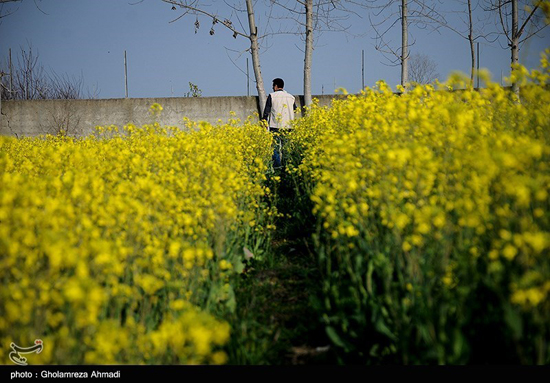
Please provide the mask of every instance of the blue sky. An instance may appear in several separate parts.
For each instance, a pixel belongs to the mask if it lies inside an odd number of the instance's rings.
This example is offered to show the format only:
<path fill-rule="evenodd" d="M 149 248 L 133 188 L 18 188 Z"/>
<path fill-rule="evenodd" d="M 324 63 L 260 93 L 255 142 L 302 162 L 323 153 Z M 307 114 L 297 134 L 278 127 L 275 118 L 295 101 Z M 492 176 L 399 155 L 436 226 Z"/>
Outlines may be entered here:
<path fill-rule="evenodd" d="M 16 11 L 0 20 L 0 64 L 6 69 L 8 51 L 11 47 L 14 62 L 21 47 L 26 48 L 30 42 L 46 71 L 55 71 L 58 75 L 83 76 L 85 93 L 96 93 L 98 98 L 121 98 L 125 96 L 124 79 L 124 51 L 127 50 L 129 97 L 178 97 L 189 91 L 189 81 L 199 86 L 205 96 L 247 95 L 246 61 L 249 57 L 251 78 L 250 95 L 256 95 L 250 55 L 244 52 L 249 46 L 249 41 L 241 37 L 234 39 L 229 31 L 218 24 L 212 37 L 209 32 L 212 21 L 200 17 L 201 27 L 195 35 L 195 17 L 190 15 L 171 23 L 182 11 L 171 11 L 171 6 L 159 0 L 24 0 L 19 3 L 3 5 L 3 12 Z M 350 14 L 345 23 L 350 27 L 348 32 L 326 32 L 316 35 L 316 48 L 313 54 L 312 81 L 313 94 L 331 94 L 339 86 L 356 93 L 361 87 L 361 50 L 365 51 L 365 86 L 372 86 L 381 78 L 394 87 L 400 81 L 400 68 L 384 65 L 384 56 L 375 49 L 374 33 L 370 25 L 367 10 L 355 7 L 356 14 Z M 298 35 L 276 35 L 268 40 L 261 51 L 262 74 L 269 93 L 273 77 L 282 77 L 286 83 L 285 89 L 294 94 L 302 94 L 303 68 L 303 43 Z M 410 49 L 412 53 L 424 53 L 435 61 L 442 80 L 455 69 L 468 73 L 470 60 L 468 42 L 452 32 L 442 29 L 438 32 L 411 26 L 410 35 L 416 42 Z M 509 75 L 510 52 L 496 43 L 481 42 L 481 66 L 490 70 L 495 80 L 500 81 L 501 72 L 505 76 Z M 537 67 L 541 51 L 550 46 L 550 27 L 523 47 L 520 53 L 520 62 L 529 67 Z M 255 2 L 257 20 L 260 30 L 266 25 L 269 0 L 259 0 Z M 209 1 L 208 11 L 225 17 L 231 14 L 224 1 Z M 400 32 L 398 25 L 387 35 L 389 40 L 399 44 Z M 452 15 L 448 18 L 460 28 L 460 22 Z M 442 8 L 449 10 L 450 2 L 445 1 Z M 241 14 L 241 19 L 246 28 L 246 16 Z M 281 21 L 271 20 L 272 27 Z"/>

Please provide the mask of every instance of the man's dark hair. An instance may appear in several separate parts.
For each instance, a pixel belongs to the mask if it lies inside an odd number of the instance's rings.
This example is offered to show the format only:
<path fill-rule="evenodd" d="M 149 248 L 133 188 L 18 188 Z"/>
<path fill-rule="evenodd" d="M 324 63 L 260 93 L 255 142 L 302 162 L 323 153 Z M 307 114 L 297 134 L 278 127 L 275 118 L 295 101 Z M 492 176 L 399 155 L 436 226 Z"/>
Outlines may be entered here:
<path fill-rule="evenodd" d="M 284 88 L 284 81 L 280 78 L 275 78 L 273 81 L 273 85 L 275 85 L 279 88 Z"/>

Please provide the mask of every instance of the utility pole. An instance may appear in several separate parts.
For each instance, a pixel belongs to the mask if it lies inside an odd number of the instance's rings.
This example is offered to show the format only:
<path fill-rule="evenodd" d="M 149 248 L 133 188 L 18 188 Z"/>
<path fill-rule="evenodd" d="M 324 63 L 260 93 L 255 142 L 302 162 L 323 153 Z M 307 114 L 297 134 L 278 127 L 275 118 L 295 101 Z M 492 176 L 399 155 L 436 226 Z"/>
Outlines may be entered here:
<path fill-rule="evenodd" d="M 249 60 L 247 57 L 247 96 L 250 96 L 249 81 Z"/>
<path fill-rule="evenodd" d="M 362 90 L 366 89 L 365 88 L 364 73 L 364 50 L 362 50 Z"/>
<path fill-rule="evenodd" d="M 127 53 L 125 49 L 124 54 L 124 58 L 125 76 L 125 98 L 128 98 L 128 86 L 127 69 Z"/>
<path fill-rule="evenodd" d="M 9 58 L 10 84 L 9 92 L 11 97 L 13 90 L 13 70 L 12 59 L 11 48 L 9 48 Z"/>

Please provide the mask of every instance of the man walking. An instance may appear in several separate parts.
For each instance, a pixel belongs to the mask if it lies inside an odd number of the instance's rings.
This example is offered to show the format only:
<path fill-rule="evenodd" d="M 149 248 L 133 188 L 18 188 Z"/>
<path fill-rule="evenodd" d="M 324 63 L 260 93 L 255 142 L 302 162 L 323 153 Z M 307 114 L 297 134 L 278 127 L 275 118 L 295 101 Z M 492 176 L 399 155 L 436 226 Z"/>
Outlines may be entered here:
<path fill-rule="evenodd" d="M 266 103 L 263 114 L 262 119 L 267 121 L 269 132 L 277 133 L 282 129 L 290 129 L 290 121 L 294 119 L 294 112 L 296 108 L 295 97 L 284 90 L 284 81 L 280 78 L 275 78 L 273 81 L 273 92 L 269 94 Z M 273 158 L 275 167 L 281 167 L 280 151 L 276 146 L 274 153 Z M 280 147 L 282 144 L 280 135 L 275 135 L 276 145 Z"/>

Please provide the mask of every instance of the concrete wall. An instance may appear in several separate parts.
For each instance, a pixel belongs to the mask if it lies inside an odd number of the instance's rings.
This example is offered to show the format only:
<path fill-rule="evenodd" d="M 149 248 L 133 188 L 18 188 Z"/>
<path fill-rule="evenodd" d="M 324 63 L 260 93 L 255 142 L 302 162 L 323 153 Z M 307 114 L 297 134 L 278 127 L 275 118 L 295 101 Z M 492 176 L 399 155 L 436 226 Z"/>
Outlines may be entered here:
<path fill-rule="evenodd" d="M 199 98 L 147 98 L 92 100 L 52 100 L 2 101 L 0 105 L 2 114 L 0 124 L 0 135 L 20 136 L 37 136 L 43 134 L 56 134 L 63 128 L 70 136 L 85 136 L 90 134 L 95 126 L 117 125 L 121 127 L 131 122 L 138 126 L 154 121 L 149 112 L 149 107 L 154 103 L 159 103 L 164 108 L 158 122 L 162 125 L 166 125 L 183 127 L 183 118 L 187 117 L 194 121 L 205 121 L 215 124 L 220 119 L 225 122 L 231 117 L 230 112 L 234 112 L 237 118 L 244 120 L 248 117 L 258 112 L 258 97 L 201 97 Z M 313 96 L 319 99 L 321 105 L 329 105 L 334 96 Z M 301 107 L 304 97 L 296 96 L 297 105 Z"/>

